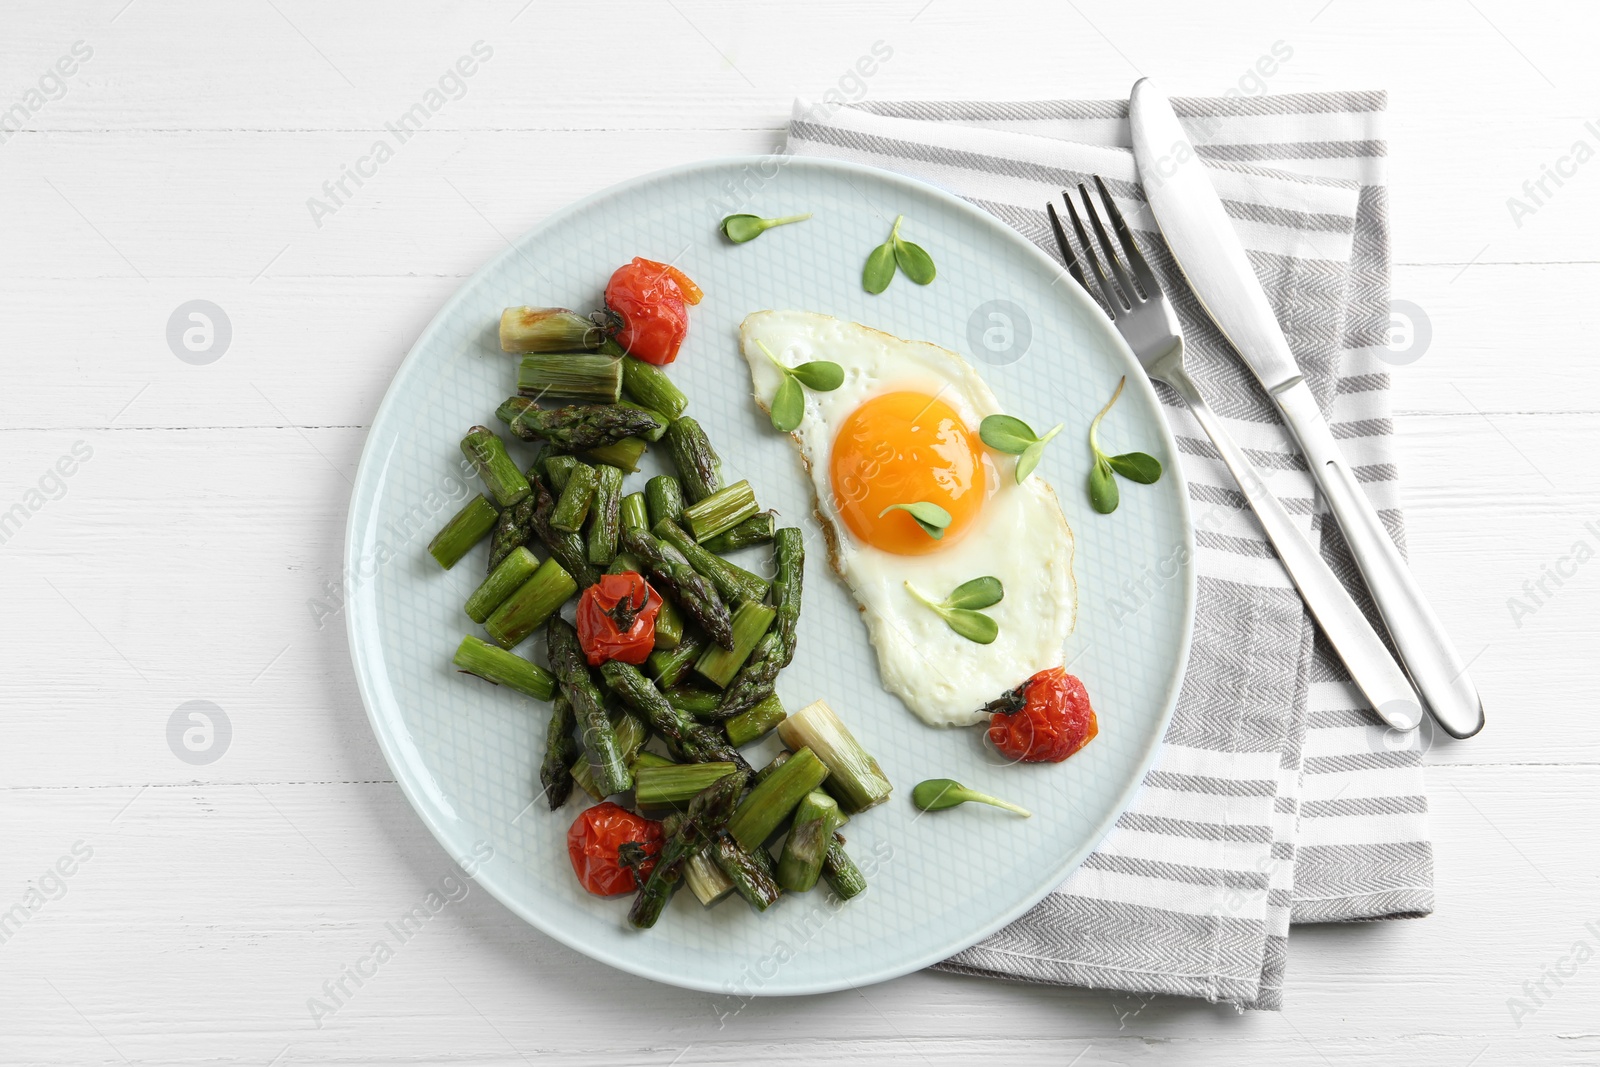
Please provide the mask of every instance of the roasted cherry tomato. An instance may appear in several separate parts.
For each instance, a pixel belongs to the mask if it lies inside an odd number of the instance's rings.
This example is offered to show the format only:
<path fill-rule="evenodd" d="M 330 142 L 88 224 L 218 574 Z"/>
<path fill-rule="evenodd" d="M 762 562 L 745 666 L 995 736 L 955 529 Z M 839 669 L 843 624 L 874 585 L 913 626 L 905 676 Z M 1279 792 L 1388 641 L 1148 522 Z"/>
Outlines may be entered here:
<path fill-rule="evenodd" d="M 576 876 L 587 891 L 599 896 L 612 896 L 637 890 L 640 880 L 649 876 L 661 848 L 662 834 L 660 823 L 648 820 L 609 801 L 586 809 L 575 820 L 568 832 L 568 851 Z M 637 873 L 629 863 L 630 858 L 637 862 Z"/>
<path fill-rule="evenodd" d="M 1039 672 L 986 707 L 993 712 L 988 733 L 989 738 L 1000 753 L 1008 758 L 1029 762 L 1060 762 L 1082 749 L 1098 732 L 1096 717 L 1083 684 L 1062 667 Z"/>
<path fill-rule="evenodd" d="M 699 304 L 702 291 L 682 272 L 671 266 L 637 257 L 611 275 L 604 294 L 605 303 L 621 322 L 614 339 L 633 357 L 655 365 L 665 365 L 674 361 L 687 332 L 688 317 L 685 305 Z"/>
<path fill-rule="evenodd" d="M 654 647 L 655 620 L 662 603 L 661 597 L 638 573 L 630 572 L 604 575 L 581 595 L 576 614 L 576 625 L 580 643 L 590 666 L 598 666 L 610 659 L 636 665 L 644 663 Z"/>

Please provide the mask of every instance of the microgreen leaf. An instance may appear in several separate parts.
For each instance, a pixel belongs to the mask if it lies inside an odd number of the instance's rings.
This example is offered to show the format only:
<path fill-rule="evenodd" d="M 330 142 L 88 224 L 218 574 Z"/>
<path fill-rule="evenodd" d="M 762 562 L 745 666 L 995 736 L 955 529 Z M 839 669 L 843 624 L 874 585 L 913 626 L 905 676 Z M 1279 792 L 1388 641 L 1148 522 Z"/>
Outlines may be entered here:
<path fill-rule="evenodd" d="M 1017 484 L 1021 485 L 1037 466 L 1043 454 L 1044 446 L 1042 442 L 1037 442 L 1027 447 L 1019 457 L 1015 469 L 1015 480 Z"/>
<path fill-rule="evenodd" d="M 1020 454 L 1039 440 L 1026 422 L 1011 416 L 998 414 L 985 417 L 980 424 L 980 437 L 988 447 L 1007 454 Z"/>
<path fill-rule="evenodd" d="M 864 266 L 862 280 L 864 289 L 871 294 L 879 294 L 886 290 L 895 273 L 896 265 L 892 241 L 886 241 L 870 253 Z"/>
<path fill-rule="evenodd" d="M 745 243 L 755 239 L 768 229 L 787 224 L 806 220 L 811 217 L 810 213 L 779 218 L 764 218 L 751 214 L 735 214 L 722 219 L 721 228 L 726 237 L 733 243 Z"/>
<path fill-rule="evenodd" d="M 991 644 L 998 636 L 998 624 L 989 616 L 977 611 L 962 609 L 946 609 L 940 613 L 948 626 L 959 635 L 978 644 Z"/>
<path fill-rule="evenodd" d="M 835 391 L 844 382 L 844 369 L 837 363 L 819 360 L 805 363 L 789 369 L 791 374 L 805 386 L 819 392 Z"/>
<path fill-rule="evenodd" d="M 931 538 L 938 540 L 943 538 L 945 528 L 953 521 L 949 512 L 943 508 L 930 502 L 921 501 L 910 503 L 891 504 L 880 512 L 880 518 L 894 510 L 905 510 Z"/>
<path fill-rule="evenodd" d="M 1117 473 L 1130 480 L 1143 484 L 1152 484 L 1158 481 L 1162 472 L 1161 464 L 1154 457 L 1142 452 L 1130 452 L 1108 458 L 1107 462 Z"/>
<path fill-rule="evenodd" d="M 895 237 L 893 245 L 895 258 L 898 267 L 914 282 L 920 285 L 926 285 L 935 279 L 936 268 L 929 254 L 920 246 Z"/>
<path fill-rule="evenodd" d="M 970 802 L 982 803 L 1004 809 L 1026 817 L 1031 817 L 1031 813 L 1024 808 L 975 791 L 951 779 L 931 779 L 918 784 L 912 791 L 912 802 L 919 810 L 926 811 L 946 810 Z"/>
<path fill-rule="evenodd" d="M 772 402 L 770 413 L 772 426 L 781 432 L 791 432 L 799 426 L 804 414 L 804 395 L 801 386 L 793 377 L 785 375 L 779 385 Z"/>
<path fill-rule="evenodd" d="M 1004 595 L 1002 582 L 992 575 L 973 579 L 957 587 L 944 601 L 943 605 L 948 608 L 979 609 L 991 606 L 1001 601 Z"/>
<path fill-rule="evenodd" d="M 1111 466 L 1104 458 L 1097 457 L 1088 479 L 1091 504 L 1098 513 L 1109 514 L 1115 511 L 1119 503 L 1119 492 Z"/>

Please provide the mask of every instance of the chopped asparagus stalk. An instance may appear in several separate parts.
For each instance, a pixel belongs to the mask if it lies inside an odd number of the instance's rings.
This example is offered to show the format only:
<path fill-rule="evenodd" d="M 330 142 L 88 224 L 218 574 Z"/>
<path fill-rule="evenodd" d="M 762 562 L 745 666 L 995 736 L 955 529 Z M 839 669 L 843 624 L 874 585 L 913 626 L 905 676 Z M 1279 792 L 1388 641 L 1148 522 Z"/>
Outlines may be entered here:
<path fill-rule="evenodd" d="M 516 646 L 557 613 L 563 604 L 577 592 L 577 584 L 553 556 L 541 563 L 533 575 L 500 604 L 484 623 L 486 631 L 502 647 L 508 649 Z"/>
<path fill-rule="evenodd" d="M 707 853 L 729 879 L 736 892 L 758 912 L 763 912 L 780 898 L 781 891 L 770 869 L 770 860 L 763 862 L 762 858 L 768 856 L 764 848 L 748 851 L 742 849 L 726 834 L 722 834 L 711 846 Z"/>
<path fill-rule="evenodd" d="M 619 552 L 614 558 L 606 570 L 607 574 L 637 573 L 642 574 L 642 565 L 638 559 L 629 553 Z"/>
<path fill-rule="evenodd" d="M 720 694 L 686 686 L 675 686 L 663 692 L 669 702 L 676 708 L 697 718 L 708 718 L 715 710 L 720 698 Z"/>
<path fill-rule="evenodd" d="M 609 661 L 601 666 L 601 673 L 608 687 L 629 706 L 643 715 L 652 729 L 663 739 L 674 754 L 694 763 L 729 762 L 748 775 L 749 766 L 719 730 L 695 722 L 691 717 L 672 706 L 658 689 L 634 666 L 617 661 Z"/>
<path fill-rule="evenodd" d="M 674 598 L 678 606 L 694 619 L 719 646 L 729 649 L 734 647 L 731 617 L 726 604 L 714 585 L 694 568 L 682 552 L 646 531 L 625 525 L 622 534 L 622 545 L 642 561 L 661 589 Z"/>
<path fill-rule="evenodd" d="M 480 494 L 469 500 L 457 514 L 451 518 L 429 543 L 428 552 L 443 569 L 449 570 L 473 547 L 493 530 L 500 518 L 500 512 L 486 496 Z"/>
<path fill-rule="evenodd" d="M 648 727 L 636 716 L 623 709 L 616 709 L 608 714 L 623 761 L 629 766 L 630 772 L 636 767 L 640 748 L 649 736 Z M 604 800 L 604 795 L 598 793 L 592 767 L 587 760 L 580 760 L 571 769 L 571 779 L 595 801 Z"/>
<path fill-rule="evenodd" d="M 552 528 L 563 533 L 575 534 L 580 531 L 593 503 L 598 477 L 594 468 L 580 463 L 572 468 L 548 522 Z"/>
<path fill-rule="evenodd" d="M 842 900 L 849 900 L 867 889 L 865 878 L 846 852 L 844 836 L 834 833 L 822 867 L 822 873 L 835 895 Z"/>
<path fill-rule="evenodd" d="M 734 648 L 730 650 L 719 647 L 708 648 L 696 663 L 695 668 L 698 673 L 719 687 L 726 687 L 733 679 L 760 639 L 767 631 L 776 613 L 773 608 L 755 602 L 747 602 L 740 605 L 733 616 Z"/>
<path fill-rule="evenodd" d="M 622 497 L 623 473 L 615 467 L 603 465 L 595 469 L 596 482 L 587 541 L 588 560 L 598 566 L 607 566 L 617 553 L 620 530 L 620 506 Z"/>
<path fill-rule="evenodd" d="M 502 440 L 491 430 L 483 426 L 473 426 L 461 441 L 462 452 L 472 464 L 483 481 L 489 496 L 502 509 L 510 507 L 528 497 L 531 491 L 527 478 L 510 457 Z"/>
<path fill-rule="evenodd" d="M 667 837 L 650 876 L 633 903 L 628 918 L 631 925 L 641 929 L 653 926 L 675 889 L 687 861 L 707 848 L 726 825 L 737 801 L 742 784 L 741 776 L 731 775 L 714 782 L 690 801 L 687 813 L 675 832 Z"/>
<path fill-rule="evenodd" d="M 552 703 L 551 714 L 547 727 L 544 758 L 541 764 L 539 776 L 549 808 L 553 811 L 563 806 L 570 795 L 574 782 L 572 773 L 579 765 L 587 769 L 587 763 L 581 760 L 581 747 L 573 736 L 576 720 L 569 701 L 558 693 Z"/>
<path fill-rule="evenodd" d="M 690 503 L 697 502 L 721 488 L 721 461 L 697 421 L 689 417 L 680 417 L 670 424 L 664 438 L 672 455 L 685 498 Z"/>
<path fill-rule="evenodd" d="M 453 658 L 453 663 L 459 670 L 543 701 L 550 700 L 556 689 L 556 680 L 550 672 L 530 661 L 482 640 L 475 636 L 464 636 Z"/>
<path fill-rule="evenodd" d="M 557 614 L 548 622 L 547 643 L 551 667 L 563 694 L 572 705 L 592 770 L 596 790 L 603 797 L 623 792 L 631 786 L 631 774 L 604 706 L 600 691 L 593 681 L 574 628 Z"/>
<path fill-rule="evenodd" d="M 529 542 L 534 536 L 532 518 L 535 502 L 531 496 L 501 513 L 491 534 L 487 573 L 492 573 L 514 549 Z"/>
<path fill-rule="evenodd" d="M 633 409 L 650 416 L 658 425 L 653 429 L 637 435 L 646 442 L 658 442 L 664 435 L 672 419 L 664 413 L 648 407 L 625 400 L 618 400 L 617 406 Z"/>
<path fill-rule="evenodd" d="M 584 458 L 594 463 L 612 466 L 626 473 L 638 472 L 640 459 L 647 450 L 647 440 L 640 436 L 631 436 L 615 442 L 583 453 Z"/>
<path fill-rule="evenodd" d="M 757 772 L 752 784 L 759 784 L 770 777 L 792 757 L 793 753 L 785 749 L 778 752 L 767 765 Z"/>
<path fill-rule="evenodd" d="M 746 479 L 723 488 L 684 508 L 683 519 L 696 542 L 701 544 L 756 515 L 759 509 L 754 492 Z"/>
<path fill-rule="evenodd" d="M 624 497 L 621 503 L 620 517 L 620 529 L 648 530 L 648 516 L 644 493 L 634 492 Z"/>
<path fill-rule="evenodd" d="M 476 623 L 484 623 L 492 612 L 533 576 L 539 566 L 539 561 L 526 547 L 518 546 L 487 576 L 465 603 L 464 609 L 469 618 Z"/>
<path fill-rule="evenodd" d="M 830 771 L 829 791 L 837 797 L 846 812 L 855 813 L 885 802 L 893 789 L 877 763 L 862 747 L 829 706 L 820 699 L 792 714 L 778 728 L 782 741 L 792 749 L 804 746 L 811 748 Z"/>
<path fill-rule="evenodd" d="M 600 354 L 537 353 L 523 356 L 520 362 L 517 379 L 517 390 L 520 395 L 538 400 L 549 398 L 567 398 L 614 404 L 620 399 L 622 377 L 620 360 Z"/>
<path fill-rule="evenodd" d="M 684 867 L 683 880 L 703 906 L 710 907 L 720 902 L 734 892 L 734 884 L 705 851 L 691 858 Z"/>
<path fill-rule="evenodd" d="M 534 504 L 529 521 L 532 531 L 547 547 L 552 557 L 561 564 L 583 589 L 599 580 L 599 570 L 588 562 L 586 548 L 582 536 L 557 530 L 549 522 L 557 503 L 543 479 L 535 477 L 531 482 L 534 492 Z"/>
<path fill-rule="evenodd" d="M 502 350 L 508 353 L 592 351 L 600 346 L 605 334 L 600 325 L 567 309 L 524 307 L 505 308 L 500 319 L 499 337 Z"/>
<path fill-rule="evenodd" d="M 761 738 L 785 720 L 786 713 L 777 694 L 773 693 L 746 711 L 726 720 L 724 727 L 731 743 L 737 748 Z"/>
<path fill-rule="evenodd" d="M 651 431 L 658 425 L 655 419 L 638 409 L 608 404 L 577 404 L 542 410 L 529 398 L 514 395 L 502 403 L 495 413 L 518 438 L 527 441 L 543 440 L 568 452 L 585 452 Z"/>
<path fill-rule="evenodd" d="M 652 527 L 663 520 L 681 522 L 684 506 L 681 484 L 678 479 L 668 475 L 660 475 L 651 478 L 646 484 L 645 495 L 648 506 L 649 525 Z"/>
<path fill-rule="evenodd" d="M 837 802 L 825 792 L 814 790 L 803 799 L 798 806 L 777 867 L 777 882 L 785 890 L 795 892 L 810 891 L 820 875 L 829 844 L 836 829 L 839 811 Z"/>
<path fill-rule="evenodd" d="M 673 419 L 680 417 L 687 406 L 687 397 L 672 381 L 663 369 L 628 356 L 623 361 L 624 388 L 631 398 L 645 407 L 662 413 Z"/>
<path fill-rule="evenodd" d="M 677 607 L 670 599 L 663 597 L 656 617 L 653 649 L 675 649 L 684 637 L 684 621 Z"/>
<path fill-rule="evenodd" d="M 764 845 L 805 796 L 822 785 L 829 775 L 829 770 L 810 749 L 801 748 L 749 792 L 728 824 L 728 832 L 741 847 L 748 851 Z"/>
<path fill-rule="evenodd" d="M 685 803 L 712 783 L 729 774 L 738 773 L 737 767 L 732 762 L 708 762 L 657 767 L 643 767 L 636 772 L 634 781 L 635 799 L 640 808 L 670 806 Z"/>
<path fill-rule="evenodd" d="M 645 750 L 641 750 L 635 756 L 630 766 L 636 772 L 640 769 L 648 767 L 662 767 L 679 765 L 669 757 Z"/>
<path fill-rule="evenodd" d="M 708 641 L 703 635 L 696 633 L 686 633 L 676 648 L 669 650 L 654 650 L 645 664 L 659 686 L 664 688 L 675 685 L 708 645 Z"/>
<path fill-rule="evenodd" d="M 544 469 L 553 492 L 559 494 L 565 489 L 571 471 L 583 462 L 574 456 L 566 455 L 553 455 L 544 461 Z"/>
<path fill-rule="evenodd" d="M 767 511 L 755 515 L 703 543 L 703 547 L 720 555 L 743 548 L 767 543 L 773 540 L 775 529 L 775 512 Z"/>
<path fill-rule="evenodd" d="M 652 528 L 655 536 L 678 550 L 694 569 L 710 581 L 726 603 L 744 603 L 761 602 L 766 598 L 770 585 L 766 580 L 708 551 L 692 539 L 686 531 L 670 520 L 663 519 Z"/>
<path fill-rule="evenodd" d="M 794 656 L 803 589 L 804 557 L 803 536 L 798 528 L 788 527 L 777 531 L 774 538 L 776 572 L 772 587 L 776 617 L 771 631 L 762 639 L 734 681 L 726 688 L 719 715 L 727 718 L 749 709 L 774 692 L 775 681 L 781 669 L 789 664 Z"/>

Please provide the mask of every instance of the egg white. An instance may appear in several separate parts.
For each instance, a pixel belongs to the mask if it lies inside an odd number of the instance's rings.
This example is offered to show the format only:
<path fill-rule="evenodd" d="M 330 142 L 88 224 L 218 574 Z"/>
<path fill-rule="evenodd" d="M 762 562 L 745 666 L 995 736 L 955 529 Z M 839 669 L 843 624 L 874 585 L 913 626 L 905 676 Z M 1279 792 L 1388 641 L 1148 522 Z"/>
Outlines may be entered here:
<path fill-rule="evenodd" d="M 983 721 L 982 705 L 1043 669 L 1062 664 L 1064 642 L 1075 622 L 1076 597 L 1072 570 L 1074 539 L 1052 488 L 1036 473 L 1020 486 L 1014 482 L 1014 458 L 982 449 L 987 497 L 967 532 L 956 542 L 922 556 L 895 555 L 856 540 L 835 505 L 830 476 L 832 443 L 843 420 L 865 401 L 879 394 L 910 390 L 938 397 L 959 415 L 975 439 L 981 419 L 1002 410 L 986 383 L 960 355 L 927 342 L 909 341 L 822 314 L 798 311 L 759 311 L 748 316 L 741 325 L 742 349 L 751 370 L 755 399 L 768 410 L 782 377 L 756 343 L 762 342 L 785 367 L 825 359 L 844 368 L 844 385 L 832 392 L 806 391 L 802 422 L 791 435 L 807 469 L 834 568 L 856 599 L 878 659 L 883 685 L 929 725 L 962 726 Z M 987 574 L 1001 579 L 1005 599 L 984 611 L 999 624 L 999 635 L 991 645 L 976 644 L 960 636 L 904 588 L 907 581 L 936 601 L 961 584 Z"/>

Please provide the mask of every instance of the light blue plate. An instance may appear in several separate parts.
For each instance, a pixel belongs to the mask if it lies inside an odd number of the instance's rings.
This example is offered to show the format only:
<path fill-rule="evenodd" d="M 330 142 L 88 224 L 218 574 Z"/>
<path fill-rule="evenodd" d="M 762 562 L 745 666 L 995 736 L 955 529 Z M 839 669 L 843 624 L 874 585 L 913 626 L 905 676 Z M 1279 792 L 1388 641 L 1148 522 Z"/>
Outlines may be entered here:
<path fill-rule="evenodd" d="M 400 367 L 372 424 L 352 498 L 346 555 L 349 637 L 360 690 L 382 750 L 407 796 L 435 837 L 504 905 L 547 934 L 609 965 L 670 984 L 742 996 L 813 993 L 883 981 L 943 960 L 1019 916 L 1074 870 L 1125 808 L 1152 759 L 1180 687 L 1193 616 L 1192 532 L 1176 449 L 1149 384 L 1107 320 L 1040 250 L 989 215 L 929 185 L 874 169 L 828 161 L 769 157 L 702 163 L 647 176 L 599 193 L 552 216 L 474 276 L 441 310 Z M 544 705 L 453 671 L 450 658 L 463 633 L 480 633 L 460 608 L 485 571 L 484 546 L 444 573 L 424 551 L 428 539 L 465 499 L 458 440 L 514 391 L 514 361 L 497 349 L 498 313 L 517 303 L 595 309 L 610 272 L 636 255 L 676 263 L 706 290 L 673 373 L 734 478 L 749 478 L 763 504 L 815 534 L 808 489 L 791 446 L 754 407 L 736 326 L 751 310 L 792 308 L 821 312 L 962 352 L 983 370 L 1003 405 L 1039 429 L 1066 422 L 1039 471 L 1056 486 L 1075 536 L 1080 615 L 1065 658 L 1087 687 L 1099 715 L 1100 737 L 1066 764 L 1009 766 L 982 743 L 982 731 L 926 728 L 880 686 L 863 623 L 820 549 L 809 552 L 798 653 L 778 685 L 790 710 L 824 697 L 877 758 L 897 789 L 888 803 L 854 818 L 844 832 L 871 888 L 846 904 L 820 888 L 757 914 L 736 899 L 706 910 L 684 889 L 648 933 L 626 928 L 627 899 L 594 899 L 577 885 L 565 852 L 566 828 L 587 800 L 581 793 L 555 814 L 533 801 L 547 715 Z M 1145 449 L 1160 458 L 1167 473 L 1152 487 L 1124 484 L 1121 508 L 1111 517 L 1093 514 L 1086 499 L 1087 424 L 1125 374 L 1129 385 L 1101 436 L 1118 450 Z M 879 297 L 862 291 L 861 264 L 903 212 L 903 234 L 934 256 L 939 277 L 924 288 L 901 276 Z M 975 805 L 919 817 L 908 794 L 927 777 L 950 777 L 1031 808 L 1031 820 Z M 732 212 L 816 215 L 737 247 L 720 237 L 719 219 Z M 538 636 L 518 651 L 543 659 Z"/>

